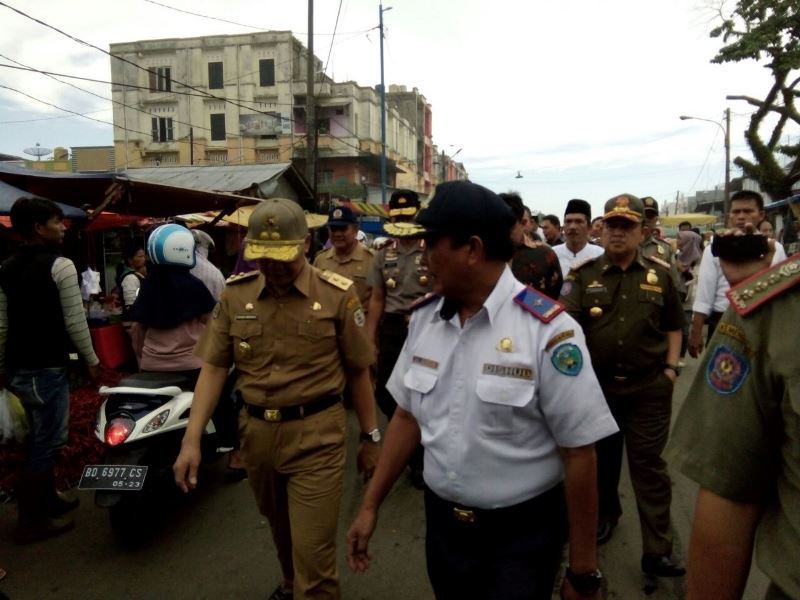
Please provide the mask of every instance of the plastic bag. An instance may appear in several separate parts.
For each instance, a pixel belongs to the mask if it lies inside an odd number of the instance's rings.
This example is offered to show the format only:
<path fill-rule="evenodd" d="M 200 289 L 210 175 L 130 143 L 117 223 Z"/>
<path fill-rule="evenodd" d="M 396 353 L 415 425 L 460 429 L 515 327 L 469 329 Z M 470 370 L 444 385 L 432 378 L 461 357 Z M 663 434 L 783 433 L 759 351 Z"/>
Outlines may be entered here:
<path fill-rule="evenodd" d="M 26 413 L 19 399 L 12 393 L 3 388 L 0 392 L 0 444 L 7 444 L 13 442 L 22 442 L 26 436 L 29 430 L 29 426 Z"/>

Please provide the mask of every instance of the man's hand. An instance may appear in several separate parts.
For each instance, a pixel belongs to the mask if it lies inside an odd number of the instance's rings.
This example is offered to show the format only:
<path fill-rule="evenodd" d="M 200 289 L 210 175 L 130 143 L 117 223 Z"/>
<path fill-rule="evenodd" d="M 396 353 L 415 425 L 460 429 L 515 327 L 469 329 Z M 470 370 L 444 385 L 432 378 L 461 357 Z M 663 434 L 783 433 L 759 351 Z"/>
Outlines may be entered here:
<path fill-rule="evenodd" d="M 197 484 L 197 476 L 201 455 L 199 442 L 188 442 L 185 437 L 182 443 L 180 452 L 173 466 L 173 471 L 176 485 L 180 488 L 182 492 L 187 493 L 191 490 L 196 488 Z"/>
<path fill-rule="evenodd" d="M 358 472 L 363 474 L 365 482 L 369 481 L 374 473 L 380 452 L 380 444 L 362 441 L 360 443 L 357 459 Z"/>
<path fill-rule="evenodd" d="M 369 567 L 371 558 L 368 552 L 368 543 L 374 531 L 377 520 L 377 515 L 376 511 L 362 507 L 352 524 L 347 534 L 347 561 L 351 570 L 357 572 L 365 572 Z"/>
<path fill-rule="evenodd" d="M 560 593 L 560 597 L 565 600 L 600 600 L 600 590 L 588 596 L 579 594 L 565 577 L 562 582 Z"/>
<path fill-rule="evenodd" d="M 767 240 L 769 251 L 759 259 L 741 263 L 733 263 L 720 258 L 720 266 L 727 280 L 732 287 L 756 273 L 767 268 L 771 265 L 775 252 L 775 241 L 771 239 Z M 747 223 L 744 231 L 736 229 L 723 232 L 720 236 L 734 235 L 759 234 L 752 224 Z"/>
<path fill-rule="evenodd" d="M 664 374 L 669 378 L 674 386 L 677 380 L 677 376 L 676 372 L 672 369 L 670 368 L 666 368 L 668 369 L 664 369 Z"/>
<path fill-rule="evenodd" d="M 702 328 L 697 328 L 692 326 L 690 330 L 688 341 L 688 350 L 691 357 L 696 358 L 702 353 L 704 346 L 702 332 Z"/>

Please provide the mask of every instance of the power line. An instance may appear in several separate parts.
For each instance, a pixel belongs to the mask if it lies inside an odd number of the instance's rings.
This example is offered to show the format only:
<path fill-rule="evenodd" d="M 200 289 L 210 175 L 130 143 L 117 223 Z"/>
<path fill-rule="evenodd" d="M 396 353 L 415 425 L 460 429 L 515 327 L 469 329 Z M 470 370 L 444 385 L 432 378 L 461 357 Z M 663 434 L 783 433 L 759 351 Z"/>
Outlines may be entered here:
<path fill-rule="evenodd" d="M 59 115 L 57 116 L 36 118 L 30 119 L 16 120 L 0 121 L 0 124 L 19 124 L 43 121 L 59 119 L 72 118 L 78 115 Z M 95 114 L 112 110 L 111 108 L 107 108 L 94 111 L 90 111 L 85 113 L 80 113 L 83 115 Z"/>
<path fill-rule="evenodd" d="M 707 165 L 710 155 L 716 143 L 717 137 L 719 134 L 719 130 L 716 130 L 714 137 L 706 155 L 705 159 L 692 185 L 688 190 L 687 194 L 693 191 Z"/>
<path fill-rule="evenodd" d="M 212 16 L 181 9 L 152 0 L 143 0 L 146 2 L 174 11 L 202 18 L 235 25 L 260 31 L 272 31 L 268 28 L 254 26 Z M 336 27 L 333 33 L 314 33 L 315 36 L 331 36 L 335 37 L 336 33 Z M 344 34 L 361 34 L 370 31 L 375 28 L 371 28 L 362 31 L 344 32 Z M 291 32 L 294 34 L 303 35 L 307 35 L 307 32 Z M 338 13 L 337 15 L 337 23 L 338 21 Z"/>

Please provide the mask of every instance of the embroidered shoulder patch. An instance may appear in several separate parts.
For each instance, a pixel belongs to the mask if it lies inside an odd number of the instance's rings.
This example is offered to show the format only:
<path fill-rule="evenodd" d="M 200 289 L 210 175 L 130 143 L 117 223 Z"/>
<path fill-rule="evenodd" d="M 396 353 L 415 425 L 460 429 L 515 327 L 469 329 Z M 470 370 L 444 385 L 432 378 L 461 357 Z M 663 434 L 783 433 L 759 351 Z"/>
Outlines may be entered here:
<path fill-rule="evenodd" d="M 332 271 L 324 270 L 319 273 L 319 277 L 324 281 L 344 291 L 348 290 L 353 284 L 352 280 Z"/>
<path fill-rule="evenodd" d="M 543 322 L 548 323 L 566 309 L 561 303 L 530 287 L 527 287 L 514 297 L 514 302 Z"/>
<path fill-rule="evenodd" d="M 429 304 L 440 298 L 439 296 L 433 293 L 428 293 L 410 304 L 409 309 L 412 312 Z"/>
<path fill-rule="evenodd" d="M 574 344 L 567 343 L 557 347 L 551 356 L 551 362 L 557 371 L 568 376 L 577 376 L 581 371 L 583 364 L 582 352 L 579 347 Z"/>
<path fill-rule="evenodd" d="M 232 275 L 226 279 L 226 284 L 230 284 L 239 283 L 251 279 L 255 277 L 260 273 L 257 269 L 252 271 L 246 272 Z"/>
<path fill-rule="evenodd" d="M 567 339 L 574 337 L 574 330 L 570 329 L 559 333 L 552 338 L 548 341 L 545 347 L 545 352 L 549 351 L 559 343 L 564 341 Z"/>
<path fill-rule="evenodd" d="M 715 349 L 709 361 L 706 371 L 706 380 L 710 387 L 718 393 L 724 395 L 732 394 L 739 390 L 750 371 L 750 365 L 745 357 L 724 345 L 719 345 Z"/>
<path fill-rule="evenodd" d="M 746 316 L 761 306 L 782 293 L 800 283 L 800 257 L 794 256 L 768 269 L 759 272 L 741 282 L 735 287 L 728 290 L 727 295 L 735 311 L 741 316 Z"/>

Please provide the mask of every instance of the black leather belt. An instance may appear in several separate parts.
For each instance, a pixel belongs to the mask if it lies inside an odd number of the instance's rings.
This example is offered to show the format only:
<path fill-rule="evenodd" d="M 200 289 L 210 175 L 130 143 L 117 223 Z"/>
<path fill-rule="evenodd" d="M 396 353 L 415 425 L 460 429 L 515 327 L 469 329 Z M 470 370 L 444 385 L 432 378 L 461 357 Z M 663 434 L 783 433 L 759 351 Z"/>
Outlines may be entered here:
<path fill-rule="evenodd" d="M 341 395 L 331 395 L 319 398 L 301 405 L 290 406 L 273 409 L 249 404 L 245 404 L 247 412 L 252 416 L 268 422 L 280 422 L 300 419 L 320 412 L 336 404 L 341 401 Z"/>

